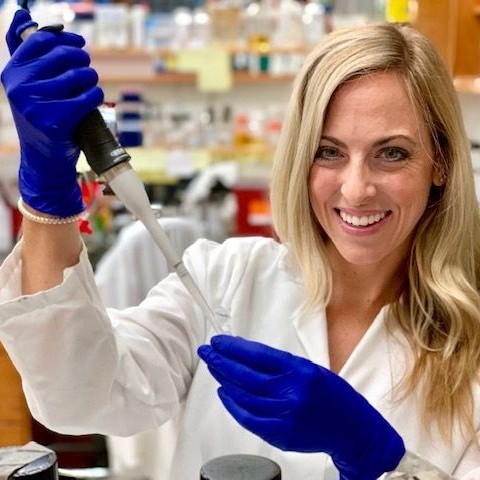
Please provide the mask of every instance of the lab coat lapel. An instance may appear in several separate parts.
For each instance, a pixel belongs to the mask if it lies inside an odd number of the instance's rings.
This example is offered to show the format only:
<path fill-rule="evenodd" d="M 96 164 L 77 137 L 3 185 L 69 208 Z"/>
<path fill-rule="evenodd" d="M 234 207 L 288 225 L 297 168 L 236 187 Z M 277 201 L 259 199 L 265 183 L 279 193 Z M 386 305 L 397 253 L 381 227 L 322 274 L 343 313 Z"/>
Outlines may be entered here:
<path fill-rule="evenodd" d="M 307 314 L 301 314 L 297 311 L 294 315 L 293 324 L 298 338 L 305 351 L 306 356 L 312 361 L 327 368 L 330 368 L 326 315 L 325 307 L 320 308 Z"/>
<path fill-rule="evenodd" d="M 338 374 L 344 378 L 355 378 L 359 376 L 359 372 L 365 372 L 363 381 L 367 381 L 371 373 L 378 369 L 378 359 L 388 360 L 390 356 L 387 332 L 385 321 L 385 317 L 388 307 L 384 306 L 377 315 L 354 349 Z M 360 364 L 363 369 L 358 369 Z"/>
<path fill-rule="evenodd" d="M 310 360 L 327 368 L 330 368 L 326 311 L 324 307 L 322 307 L 308 314 L 295 313 L 293 323 L 299 340 L 305 351 L 306 355 Z M 377 350 L 382 350 L 383 358 L 388 358 L 388 348 L 386 344 L 386 337 L 385 314 L 387 307 L 383 307 L 361 339 L 338 374 L 344 378 L 358 375 L 358 365 L 364 365 L 364 370 L 370 373 L 370 369 L 365 368 L 366 364 L 373 362 L 371 366 L 375 370 L 375 364 L 382 356 Z"/>

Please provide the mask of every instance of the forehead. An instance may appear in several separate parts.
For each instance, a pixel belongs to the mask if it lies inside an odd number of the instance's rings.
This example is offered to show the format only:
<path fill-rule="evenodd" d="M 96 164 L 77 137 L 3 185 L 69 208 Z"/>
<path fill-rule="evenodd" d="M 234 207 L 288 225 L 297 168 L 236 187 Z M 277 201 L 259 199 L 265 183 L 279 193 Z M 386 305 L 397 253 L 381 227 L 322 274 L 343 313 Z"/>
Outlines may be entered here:
<path fill-rule="evenodd" d="M 353 78 L 338 88 L 330 101 L 326 114 L 324 129 L 336 128 L 354 123 L 360 126 L 376 128 L 407 128 L 411 130 L 418 130 L 422 134 L 426 133 L 426 126 L 418 109 L 412 101 L 407 91 L 403 78 L 395 72 L 378 72 Z"/>

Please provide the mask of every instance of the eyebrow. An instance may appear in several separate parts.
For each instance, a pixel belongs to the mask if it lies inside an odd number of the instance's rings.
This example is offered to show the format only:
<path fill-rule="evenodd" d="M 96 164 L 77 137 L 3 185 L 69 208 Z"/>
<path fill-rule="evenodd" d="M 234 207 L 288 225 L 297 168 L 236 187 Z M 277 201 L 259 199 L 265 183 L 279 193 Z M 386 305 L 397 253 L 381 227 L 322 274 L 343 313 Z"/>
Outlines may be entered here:
<path fill-rule="evenodd" d="M 384 145 L 392 141 L 393 140 L 402 139 L 408 142 L 413 146 L 416 146 L 416 142 L 410 137 L 402 134 L 392 135 L 381 139 L 374 142 L 373 146 L 376 147 Z M 321 140 L 326 140 L 342 148 L 346 148 L 346 144 L 337 139 L 337 138 L 325 135 L 321 135 Z"/>

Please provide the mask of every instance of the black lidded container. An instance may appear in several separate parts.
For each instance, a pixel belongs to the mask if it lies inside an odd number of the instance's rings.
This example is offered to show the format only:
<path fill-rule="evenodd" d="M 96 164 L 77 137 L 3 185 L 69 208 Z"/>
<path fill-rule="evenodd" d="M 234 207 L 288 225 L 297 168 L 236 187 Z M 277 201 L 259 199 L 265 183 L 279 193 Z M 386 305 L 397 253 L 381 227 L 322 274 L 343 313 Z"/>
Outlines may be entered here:
<path fill-rule="evenodd" d="M 281 480 L 281 470 L 277 463 L 267 458 L 258 455 L 240 454 L 233 454 L 214 458 L 203 465 L 200 471 L 200 480 Z"/>
<path fill-rule="evenodd" d="M 19 466 L 8 476 L 8 480 L 58 480 L 58 470 L 57 457 L 54 451 L 41 447 L 42 449 L 38 454 L 36 459 L 25 464 Z M 28 444 L 22 447 L 8 447 L 0 448 L 0 463 L 15 454 L 29 453 L 30 448 L 35 452 L 37 451 L 34 446 L 32 447 Z"/>

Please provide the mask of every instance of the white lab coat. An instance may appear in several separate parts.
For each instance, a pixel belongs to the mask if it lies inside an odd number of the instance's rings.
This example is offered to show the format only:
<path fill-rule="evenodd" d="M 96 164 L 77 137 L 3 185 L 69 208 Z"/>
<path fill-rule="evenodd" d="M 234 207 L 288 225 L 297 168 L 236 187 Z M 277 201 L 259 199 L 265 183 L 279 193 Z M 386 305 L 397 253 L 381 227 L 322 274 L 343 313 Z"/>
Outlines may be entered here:
<path fill-rule="evenodd" d="M 173 270 L 145 227 L 141 222 L 136 221 L 122 228 L 114 244 L 102 257 L 95 267 L 95 281 L 105 306 L 120 309 L 137 305 L 144 299 L 149 290 Z M 152 480 L 168 480 L 171 463 L 175 449 L 178 429 L 178 418 L 174 418 L 157 429 L 145 431 L 128 437 L 106 436 L 109 472 L 114 476 L 121 475 Z M 185 217 L 161 217 L 158 221 L 176 252 L 181 253 L 195 241 L 203 236 L 201 224 L 193 219 Z"/>
<path fill-rule="evenodd" d="M 143 300 L 150 289 L 174 270 L 169 266 L 165 257 L 156 244 L 151 235 L 141 222 L 137 221 L 125 226 L 120 232 L 115 242 L 102 257 L 96 266 L 95 273 L 95 280 L 100 292 L 102 299 L 106 306 L 121 309 L 137 305 Z M 202 237 L 202 229 L 200 223 L 192 219 L 180 217 L 161 217 L 158 221 L 169 240 L 174 250 L 180 254 L 198 239 Z"/>
<path fill-rule="evenodd" d="M 339 477 L 330 460 L 325 454 L 301 454 L 277 450 L 242 428 L 230 417 L 216 396 L 216 383 L 196 354 L 197 347 L 208 339 L 212 331 L 175 275 L 171 275 L 153 289 L 141 306 L 121 311 L 111 310 L 106 314 L 94 284 L 93 273 L 84 250 L 79 264 L 66 270 L 62 285 L 38 294 L 20 296 L 20 244 L 0 270 L 0 338 L 22 376 L 26 395 L 33 415 L 52 429 L 71 434 L 100 433 L 126 436 L 140 430 L 154 428 L 176 414 L 181 402 L 185 402 L 185 412 L 179 435 L 171 478 L 175 480 L 197 479 L 201 465 L 216 456 L 235 453 L 260 454 L 271 458 L 281 465 L 284 480 L 332 480 Z M 231 311 L 233 333 L 308 357 L 315 362 L 328 367 L 329 363 L 325 312 L 323 308 L 308 315 L 300 315 L 298 311 L 302 296 L 302 284 L 283 247 L 271 239 L 244 238 L 227 240 L 222 245 L 201 239 L 186 251 L 184 261 L 213 308 L 223 305 Z M 394 326 L 387 332 L 384 307 L 342 368 L 340 375 L 367 398 L 401 434 L 409 450 L 424 457 L 446 472 L 464 480 L 480 479 L 480 452 L 456 430 L 452 445 L 446 444 L 435 430 L 430 437 L 420 428 L 418 401 L 413 395 L 396 403 L 392 401 L 391 390 L 411 360 L 402 333 Z M 476 413 L 479 407 L 480 391 L 475 389 Z M 476 415 L 475 425 L 478 432 L 480 424 Z"/>

